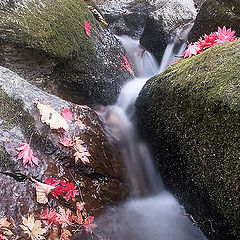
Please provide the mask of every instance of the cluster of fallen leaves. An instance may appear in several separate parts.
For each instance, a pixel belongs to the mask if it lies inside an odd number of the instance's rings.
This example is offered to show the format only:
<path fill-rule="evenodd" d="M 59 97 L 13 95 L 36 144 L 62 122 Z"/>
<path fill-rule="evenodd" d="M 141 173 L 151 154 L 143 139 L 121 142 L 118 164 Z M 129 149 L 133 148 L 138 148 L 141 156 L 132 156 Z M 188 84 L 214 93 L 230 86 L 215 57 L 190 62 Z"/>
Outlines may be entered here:
<path fill-rule="evenodd" d="M 88 215 L 84 207 L 84 203 L 80 202 L 76 202 L 76 209 L 75 213 L 65 208 L 59 207 L 57 212 L 55 209 L 50 210 L 46 207 L 42 212 L 38 219 L 32 214 L 26 217 L 22 217 L 22 223 L 20 226 L 26 235 L 33 240 L 44 239 L 53 226 L 60 226 L 60 240 L 68 240 L 71 235 L 72 237 L 71 230 L 75 228 L 75 232 L 82 228 L 87 232 L 93 233 L 92 231 L 96 226 L 93 222 L 94 217 Z M 70 139 L 66 137 L 69 129 L 69 123 L 75 121 L 80 129 L 85 128 L 85 125 L 78 119 L 75 120 L 72 113 L 69 108 L 65 108 L 61 114 L 60 114 L 50 106 L 38 102 L 37 107 L 40 113 L 42 123 L 49 125 L 50 129 L 57 130 L 61 136 L 59 143 L 66 147 L 73 149 L 73 155 L 76 164 L 79 160 L 83 163 L 90 163 L 88 158 L 90 155 L 87 149 L 85 142 L 80 139 L 80 137 L 74 137 Z M 59 199 L 59 196 L 67 201 L 71 200 L 74 202 L 76 201 L 75 197 L 79 195 L 76 185 L 68 179 L 60 180 L 54 180 L 53 177 L 48 177 L 44 183 L 32 178 L 29 179 L 35 184 L 36 190 L 37 202 L 43 204 L 47 204 L 49 194 L 58 199 Z M 16 149 L 18 152 L 17 160 L 22 159 L 23 165 L 29 164 L 32 168 L 33 164 L 38 165 L 39 163 L 39 159 L 35 157 L 29 143 L 23 143 Z M 4 217 L 0 219 L 0 240 L 8 238 L 5 237 L 13 235 L 12 231 L 8 229 L 11 223 Z M 17 228 L 12 218 L 11 217 L 13 226 Z M 83 109 L 89 108 L 86 106 L 79 106 Z M 45 225 L 43 228 L 42 220 Z"/>
<path fill-rule="evenodd" d="M 219 27 L 218 26 L 218 31 L 202 37 L 197 42 L 189 44 L 187 48 L 183 54 L 182 54 L 181 58 L 176 60 L 176 61 L 169 63 L 171 64 L 176 62 L 182 59 L 182 58 L 186 58 L 196 55 L 209 48 L 215 45 L 227 42 L 232 42 L 240 39 L 234 36 L 236 31 L 232 31 L 230 27 L 230 29 L 226 29 L 225 25 L 222 29 Z"/>

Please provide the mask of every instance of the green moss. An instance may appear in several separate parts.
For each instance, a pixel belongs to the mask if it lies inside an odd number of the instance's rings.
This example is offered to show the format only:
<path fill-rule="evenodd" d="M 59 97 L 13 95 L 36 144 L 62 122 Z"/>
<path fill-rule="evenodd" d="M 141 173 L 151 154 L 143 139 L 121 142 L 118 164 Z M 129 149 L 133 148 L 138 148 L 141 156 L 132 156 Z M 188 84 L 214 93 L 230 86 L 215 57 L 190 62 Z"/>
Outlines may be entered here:
<path fill-rule="evenodd" d="M 85 34 L 84 23 L 88 20 L 94 27 L 98 24 L 93 16 L 88 9 L 86 5 L 83 1 L 71 0 L 63 0 L 59 1 L 51 0 L 43 0 L 41 4 L 37 0 L 33 0 L 25 6 L 14 9 L 11 8 L 0 11 L 0 29 L 1 37 L 22 45 L 26 45 L 30 47 L 40 49 L 53 56 L 63 58 L 72 58 L 76 53 L 81 55 L 88 60 L 87 55 L 91 56 L 95 52 L 92 52 L 93 46 L 93 40 Z"/>
<path fill-rule="evenodd" d="M 0 89 L 0 112 L 1 120 L 3 120 L 3 123 L 1 123 L 2 127 L 7 129 L 11 129 L 15 126 L 19 126 L 24 134 L 29 137 L 33 132 L 35 129 L 35 122 L 32 116 L 27 112 L 23 110 L 23 103 L 20 101 L 12 98 L 7 95 L 4 91 Z"/>
<path fill-rule="evenodd" d="M 203 191 L 213 207 L 222 215 L 222 219 L 214 219 L 219 226 L 215 226 L 221 229 L 221 222 L 227 221 L 231 228 L 231 236 L 239 236 L 240 209 L 239 182 L 239 168 L 238 170 L 240 151 L 239 145 L 240 137 L 240 54 L 240 40 L 236 42 L 218 45 L 198 55 L 178 62 L 161 74 L 150 80 L 142 91 L 137 103 L 137 113 L 145 132 L 161 157 L 159 161 L 163 172 L 163 177 L 170 179 L 169 187 L 173 188 L 177 185 L 186 187 L 181 194 L 189 190 L 194 185 L 199 191 Z M 199 199 L 191 200 L 196 204 Z M 210 206 L 199 206 L 206 209 Z M 220 239 L 232 239 L 228 237 Z"/>

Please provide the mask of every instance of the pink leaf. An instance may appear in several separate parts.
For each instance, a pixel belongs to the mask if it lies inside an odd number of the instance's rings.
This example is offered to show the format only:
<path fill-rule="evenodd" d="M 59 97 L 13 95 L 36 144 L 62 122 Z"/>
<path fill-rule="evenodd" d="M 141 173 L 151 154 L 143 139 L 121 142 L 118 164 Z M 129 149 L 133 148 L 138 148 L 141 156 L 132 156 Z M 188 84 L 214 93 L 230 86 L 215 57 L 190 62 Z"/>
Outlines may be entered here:
<path fill-rule="evenodd" d="M 129 62 L 126 57 L 127 56 L 123 56 L 123 58 L 125 62 L 126 63 L 121 62 L 122 67 L 127 71 L 134 77 L 135 77 L 135 75 L 134 71 L 133 71 L 131 66 Z"/>
<path fill-rule="evenodd" d="M 197 41 L 196 43 L 189 45 L 187 49 L 183 54 L 183 55 L 185 58 L 190 57 L 193 55 L 196 55 L 197 54 L 202 50 L 200 45 Z"/>
<path fill-rule="evenodd" d="M 92 233 L 92 229 L 96 228 L 97 226 L 97 225 L 92 223 L 94 219 L 94 217 L 92 216 L 90 216 L 86 218 L 83 224 L 84 229 L 87 233 L 88 232 Z"/>
<path fill-rule="evenodd" d="M 63 137 L 65 138 L 60 138 L 60 143 L 63 145 L 67 147 L 72 147 L 73 145 L 73 141 L 70 139 Z"/>
<path fill-rule="evenodd" d="M 85 22 L 84 26 L 86 34 L 89 36 L 90 36 L 90 33 L 91 27 L 89 22 Z"/>
<path fill-rule="evenodd" d="M 22 159 L 23 161 L 24 166 L 25 164 L 29 163 L 30 166 L 32 166 L 32 162 L 37 165 L 38 165 L 38 161 L 39 161 L 34 155 L 33 157 L 33 153 L 29 145 L 30 144 L 24 143 L 20 145 L 16 150 L 21 152 L 18 155 L 17 160 Z"/>
<path fill-rule="evenodd" d="M 62 113 L 62 117 L 66 120 L 69 121 L 74 120 L 73 115 L 69 110 L 69 108 L 65 108 Z"/>
<path fill-rule="evenodd" d="M 234 37 L 235 31 L 231 31 L 231 28 L 227 30 L 225 26 L 221 29 L 219 26 L 218 31 L 217 33 L 216 33 L 218 37 L 217 42 L 218 44 L 221 43 L 234 41 Z"/>

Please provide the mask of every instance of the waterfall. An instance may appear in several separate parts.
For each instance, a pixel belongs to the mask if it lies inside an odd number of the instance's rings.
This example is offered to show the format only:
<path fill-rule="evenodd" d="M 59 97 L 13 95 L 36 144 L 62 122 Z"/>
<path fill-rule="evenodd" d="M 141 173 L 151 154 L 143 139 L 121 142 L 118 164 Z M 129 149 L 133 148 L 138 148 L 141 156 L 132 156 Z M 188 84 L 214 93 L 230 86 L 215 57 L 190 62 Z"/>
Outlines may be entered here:
<path fill-rule="evenodd" d="M 192 224 L 188 217 L 183 216 L 184 210 L 172 194 L 165 190 L 160 177 L 156 170 L 147 145 L 140 137 L 135 127 L 134 103 L 139 92 L 149 77 L 157 73 L 167 66 L 169 60 L 171 60 L 175 57 L 176 49 L 183 51 L 186 41 L 182 41 L 179 46 L 179 36 L 177 33 L 166 49 L 160 69 L 153 56 L 141 47 L 137 41 L 125 36 L 118 37 L 125 47 L 129 55 L 131 55 L 138 72 L 136 73 L 138 77 L 125 84 L 122 89 L 117 102 L 114 106 L 105 107 L 98 113 L 105 123 L 106 130 L 118 141 L 121 148 L 121 152 L 126 164 L 131 193 L 130 199 L 120 206 L 109 208 L 104 215 L 95 220 L 97 224 L 96 234 L 104 239 L 119 240 L 204 240 L 206 239 L 198 228 Z"/>

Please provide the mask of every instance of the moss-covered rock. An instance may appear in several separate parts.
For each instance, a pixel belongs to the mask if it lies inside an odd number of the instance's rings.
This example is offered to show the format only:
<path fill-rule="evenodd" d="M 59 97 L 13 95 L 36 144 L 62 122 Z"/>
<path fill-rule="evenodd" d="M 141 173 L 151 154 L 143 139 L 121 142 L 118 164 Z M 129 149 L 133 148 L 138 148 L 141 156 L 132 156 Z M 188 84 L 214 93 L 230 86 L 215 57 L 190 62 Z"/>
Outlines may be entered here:
<path fill-rule="evenodd" d="M 240 41 L 223 44 L 211 48 L 196 56 L 182 60 L 170 67 L 162 73 L 149 80 L 142 90 L 137 100 L 136 104 L 138 121 L 144 133 L 148 138 L 154 149 L 165 184 L 176 194 L 185 206 L 188 213 L 194 216 L 210 239 L 232 240 L 240 239 L 240 204 L 240 194 L 239 190 L 240 180 L 239 168 L 240 150 L 239 146 L 240 134 L 240 86 L 239 82 L 240 76 Z"/>
<path fill-rule="evenodd" d="M 206 0 L 202 5 L 200 10 L 197 16 L 193 27 L 189 35 L 189 42 L 193 42 L 198 40 L 202 36 L 206 34 L 217 31 L 218 27 L 226 26 L 227 28 L 231 28 L 237 32 L 237 34 L 240 34 L 240 27 L 239 23 L 240 19 L 240 5 L 238 0 Z"/>
<path fill-rule="evenodd" d="M 63 0 L 59 1 L 55 0 L 30 0 L 28 1 L 20 0 L 15 3 L 10 4 L 11 1 L 7 1 L 7 3 L 0 8 L 0 27 L 1 65 L 8 67 L 31 80 L 37 82 L 37 79 L 44 78 L 45 82 L 56 80 L 59 91 L 65 88 L 69 93 L 69 97 L 73 94 L 85 100 L 85 103 L 109 103 L 115 100 L 121 84 L 131 75 L 128 72 L 122 71 L 121 66 L 122 56 L 125 55 L 123 48 L 115 37 L 102 25 L 97 21 L 84 1 L 72 0 Z M 85 32 L 84 25 L 87 21 L 92 25 L 91 36 L 88 36 Z"/>

